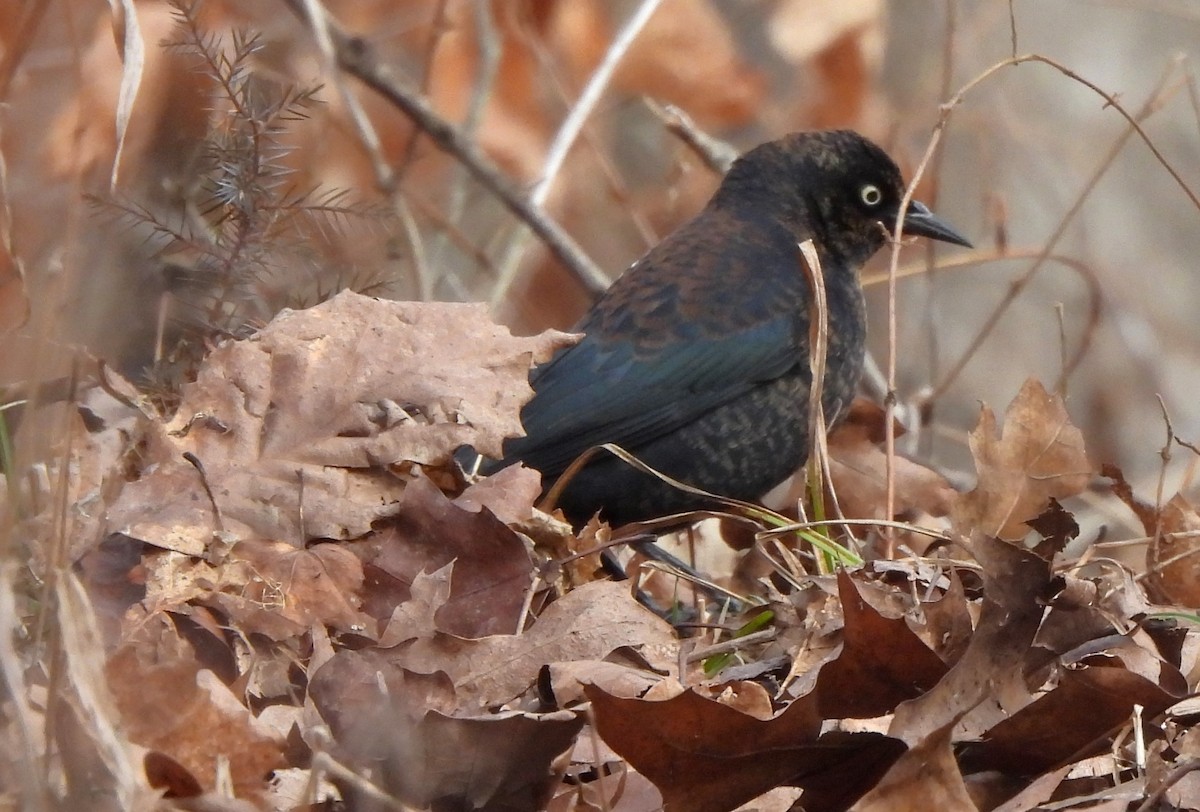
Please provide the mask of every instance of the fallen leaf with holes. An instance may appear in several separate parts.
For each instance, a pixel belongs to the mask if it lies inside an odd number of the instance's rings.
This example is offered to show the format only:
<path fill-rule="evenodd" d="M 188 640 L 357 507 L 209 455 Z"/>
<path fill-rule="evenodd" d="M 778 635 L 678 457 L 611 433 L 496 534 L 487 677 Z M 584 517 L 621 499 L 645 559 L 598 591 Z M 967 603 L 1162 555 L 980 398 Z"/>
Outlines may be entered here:
<path fill-rule="evenodd" d="M 369 637 L 374 636 L 374 623 L 359 608 L 358 591 L 363 581 L 362 564 L 354 554 L 340 546 L 327 543 L 300 550 L 287 543 L 251 539 L 234 545 L 223 567 L 240 571 L 238 588 L 223 588 L 205 599 L 225 614 L 233 625 L 243 632 L 264 634 L 275 641 L 302 635 L 316 624 Z"/>

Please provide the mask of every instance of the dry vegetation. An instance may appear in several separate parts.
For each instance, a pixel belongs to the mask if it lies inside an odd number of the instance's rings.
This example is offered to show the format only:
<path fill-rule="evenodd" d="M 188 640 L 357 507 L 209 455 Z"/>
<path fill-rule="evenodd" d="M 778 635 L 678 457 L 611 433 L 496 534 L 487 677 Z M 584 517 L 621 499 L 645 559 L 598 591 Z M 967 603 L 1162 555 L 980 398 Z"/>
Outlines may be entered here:
<path fill-rule="evenodd" d="M 1200 134 L 1152 128 L 1157 115 L 1198 110 L 1187 60 L 1139 53 L 1162 77 L 1147 89 L 1095 83 L 1064 54 L 1021 56 L 1022 5 L 990 0 L 925 8 L 925 43 L 893 41 L 913 28 L 872 0 L 467 1 L 119 3 L 105 6 L 29 0 L 0 5 L 0 466 L 0 728 L 0 809 L 661 810 L 1200 809 L 1199 683 L 1200 516 L 1188 495 L 1198 449 L 1177 435 L 1197 425 L 1193 397 L 1172 376 L 1197 360 L 1192 311 L 1171 286 L 1171 239 L 1137 253 L 1137 274 L 1112 275 L 1123 254 L 1079 239 L 1113 172 L 1132 160 L 1173 206 L 1123 190 L 1122 224 L 1161 235 L 1134 207 L 1196 232 L 1197 202 L 1178 154 L 1194 156 Z M 759 509 L 730 504 L 728 515 L 662 540 L 675 562 L 648 554 L 655 527 L 574 529 L 538 505 L 538 475 L 520 466 L 477 480 L 452 462 L 461 444 L 493 454 L 517 431 L 530 366 L 574 339 L 563 332 L 602 283 L 706 199 L 730 141 L 744 147 L 790 129 L 849 125 L 880 141 L 981 247 L 953 266 L 899 247 L 869 273 L 879 372 L 813 467 Z M 1087 102 L 1108 128 L 1064 143 L 1065 108 L 1021 118 L 995 90 L 1034 72 L 1059 97 Z M 1037 140 L 1054 170 L 1021 172 L 1021 190 L 1070 181 L 1039 201 L 1040 230 L 1018 214 L 1005 164 L 1019 133 Z M 1153 272 L 1161 282 L 1155 321 L 1132 292 Z M 1139 11 L 1184 27 L 1198 22 L 1166 3 Z M 617 553 L 627 581 L 601 567 L 600 551 Z M 1012 401 L 999 414 L 978 400 Z"/>

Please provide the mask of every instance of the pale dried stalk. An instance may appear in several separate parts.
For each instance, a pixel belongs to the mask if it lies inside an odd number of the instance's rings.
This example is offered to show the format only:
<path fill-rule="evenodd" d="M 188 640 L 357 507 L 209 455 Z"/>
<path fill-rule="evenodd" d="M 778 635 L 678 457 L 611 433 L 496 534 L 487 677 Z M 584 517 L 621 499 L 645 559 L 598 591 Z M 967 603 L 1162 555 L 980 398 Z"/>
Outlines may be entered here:
<path fill-rule="evenodd" d="M 566 157 L 608 86 L 618 65 L 651 17 L 661 4 L 662 0 L 644 0 L 617 33 L 600 63 L 592 74 L 575 104 L 564 120 L 549 148 L 541 176 L 531 189 L 529 200 L 531 204 L 540 208 L 544 205 L 552 185 L 561 169 Z M 499 265 L 499 278 L 491 296 L 493 306 L 503 300 L 517 278 L 519 267 L 518 262 L 530 235 L 529 229 L 522 225 L 511 237 Z"/>

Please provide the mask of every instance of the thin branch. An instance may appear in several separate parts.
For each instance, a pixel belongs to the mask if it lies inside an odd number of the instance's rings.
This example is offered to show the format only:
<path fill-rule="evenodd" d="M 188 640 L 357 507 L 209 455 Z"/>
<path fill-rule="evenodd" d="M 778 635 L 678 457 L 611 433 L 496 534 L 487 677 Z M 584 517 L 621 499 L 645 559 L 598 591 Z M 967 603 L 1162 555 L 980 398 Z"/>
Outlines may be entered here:
<path fill-rule="evenodd" d="M 1087 321 L 1083 328 L 1078 346 L 1064 363 L 1054 390 L 1061 390 L 1070 376 L 1076 371 L 1090 347 L 1100 322 L 1103 302 L 1102 287 L 1094 269 L 1082 261 L 1065 255 L 1044 253 L 1044 249 L 1014 249 L 1003 252 L 983 251 L 956 254 L 953 258 L 941 261 L 937 267 L 939 272 L 958 271 L 996 261 L 1012 261 L 1028 259 L 1059 264 L 1078 275 L 1088 289 Z M 867 393 L 881 400 L 886 396 L 887 382 L 874 359 L 868 353 L 864 370 L 863 384 Z M 896 273 L 897 280 L 925 274 L 927 270 L 922 262 L 903 265 Z M 862 276 L 862 285 L 866 288 L 887 282 L 887 273 L 876 272 Z M 913 398 L 918 402 L 914 408 L 923 411 L 935 393 L 930 389 Z M 1007 307 L 1011 299 L 1019 294 L 1023 288 L 1014 284 L 1010 286 L 1005 301 L 999 307 Z"/>
<path fill-rule="evenodd" d="M 633 205 L 628 182 L 621 175 L 612 158 L 605 150 L 589 121 L 582 131 L 579 139 L 588 147 L 589 153 L 598 164 L 606 184 L 605 192 L 612 197 L 614 203 L 625 212 L 647 248 L 656 244 L 661 238 L 646 216 Z M 570 108 L 573 99 L 579 94 L 567 86 L 567 81 L 561 76 L 563 72 L 559 53 L 551 50 L 526 14 L 515 20 L 514 31 L 521 43 L 533 56 L 540 72 L 547 81 L 556 101 L 566 110 Z"/>
<path fill-rule="evenodd" d="M 541 176 L 531 189 L 528 200 L 539 208 L 544 205 L 552 185 L 584 125 L 608 87 L 616 68 L 663 0 L 643 0 L 617 33 L 600 63 L 589 79 L 578 99 L 564 120 L 549 148 Z M 528 235 L 527 229 L 518 229 L 512 236 L 499 264 L 500 276 L 490 298 L 493 305 L 504 299 L 517 277 L 518 262 Z"/>
<path fill-rule="evenodd" d="M 1039 54 L 1028 54 L 1003 60 L 990 66 L 968 82 L 949 100 L 941 105 L 941 113 L 931 135 L 928 146 L 903 195 L 892 231 L 892 249 L 889 265 L 889 336 L 890 356 L 894 356 L 897 331 L 897 317 L 892 297 L 898 265 L 904 215 L 912 202 L 915 191 L 932 160 L 953 110 L 978 86 L 1003 69 L 1028 62 L 1045 64 L 1096 93 L 1125 119 L 1196 208 L 1200 211 L 1200 199 L 1164 156 L 1141 126 L 1139 119 L 1127 111 L 1117 98 L 1059 62 Z M 888 390 L 885 405 L 886 500 L 885 509 L 889 516 L 894 508 L 895 487 L 894 476 L 895 434 L 892 422 L 895 408 L 896 392 L 894 367 L 889 363 Z M 1057 233 L 1043 250 L 1047 255 L 1051 252 L 1058 237 Z M 1146 109 L 1153 109 L 1151 103 L 1162 94 L 1157 95 L 1147 104 Z M 1065 229 L 1065 219 L 1058 233 Z M 935 396 L 941 391 L 935 388 Z"/>
<path fill-rule="evenodd" d="M 586 121 L 605 92 L 618 65 L 652 16 L 661 4 L 663 0 L 644 0 L 616 34 L 601 63 L 593 73 L 575 105 L 565 119 L 548 151 L 542 176 L 534 185 L 530 193 L 530 200 L 539 206 L 544 204 L 552 184 Z"/>
<path fill-rule="evenodd" d="M 928 273 L 925 282 L 925 312 L 929 315 L 924 321 L 930 379 L 936 379 L 941 365 L 942 351 L 938 327 L 942 310 L 937 283 L 937 267 L 938 243 L 933 240 L 926 240 L 923 247 Z M 943 39 L 941 78 L 938 99 L 948 98 L 953 91 L 955 60 L 955 44 L 958 20 L 955 0 L 947 0 L 945 7 L 946 24 Z M 931 171 L 933 183 L 924 201 L 934 212 L 939 210 L 941 168 L 944 160 L 944 152 L 938 152 L 934 158 Z M 909 442 L 916 445 L 925 434 L 923 427 L 937 418 L 931 401 L 928 413 L 908 427 L 913 433 Z M 895 344 L 889 344 L 889 369 L 898 350 Z"/>
<path fill-rule="evenodd" d="M 421 94 L 428 94 L 433 71 L 433 67 L 442 38 L 452 29 L 446 13 L 449 0 L 439 0 L 432 22 L 429 40 L 425 50 L 425 60 L 421 71 L 420 88 Z M 410 133 L 407 142 L 402 150 L 398 168 L 396 172 L 397 182 L 402 182 L 416 155 L 416 149 L 422 133 L 420 128 L 414 127 Z"/>
<path fill-rule="evenodd" d="M 1089 179 L 1044 245 L 1041 252 L 1021 277 L 1014 281 L 1008 297 L 989 316 L 958 361 L 933 388 L 928 400 L 936 400 L 947 391 L 994 329 L 1014 299 L 1042 268 L 1092 192 L 1135 133 L 1146 137 L 1138 123 L 1156 112 L 1179 88 L 1179 83 L 1165 88 L 1168 73 L 1159 84 L 1159 89 L 1131 119 L 1131 125 L 1116 140 L 1106 155 L 1099 163 Z M 1195 199 L 1185 185 L 1184 190 Z"/>
<path fill-rule="evenodd" d="M 716 138 L 701 130 L 684 110 L 673 104 L 662 104 L 653 99 L 646 99 L 647 106 L 664 124 L 669 132 L 678 138 L 711 170 L 720 175 L 726 174 L 738 156 L 737 150 L 727 142 Z"/>
<path fill-rule="evenodd" d="M 474 0 L 473 14 L 478 61 L 475 79 L 465 115 L 460 126 L 462 134 L 472 142 L 476 141 L 488 102 L 492 98 L 501 58 L 501 46 L 492 11 L 492 0 Z M 467 182 L 470 173 L 459 164 L 451 174 L 445 209 L 447 221 L 457 224 L 462 220 L 467 207 L 469 188 Z M 449 243 L 444 233 L 437 233 L 431 241 L 430 252 L 430 267 L 441 279 L 452 287 L 465 291 L 465 286 L 457 272 L 457 266 L 446 261 L 446 250 Z M 439 280 L 426 278 L 423 282 L 422 299 L 434 299 L 433 283 Z M 540 204 L 531 198 L 531 203 Z"/>
<path fill-rule="evenodd" d="M 38 40 L 35 35 L 47 11 L 52 4 L 49 0 L 35 0 L 35 2 L 25 4 L 20 17 L 6 41 L 6 49 L 0 60 L 0 100 L 6 100 L 13 79 L 21 62 L 31 45 Z"/>
<path fill-rule="evenodd" d="M 575 278 L 594 296 L 607 289 L 609 280 L 564 230 L 537 207 L 532 205 L 506 175 L 463 133 L 433 110 L 425 99 L 405 86 L 405 82 L 389 67 L 380 63 L 374 50 L 365 40 L 348 35 L 328 16 L 326 24 L 339 67 L 371 88 L 412 119 L 438 147 L 458 160 L 482 186 L 497 197 L 513 215 L 524 221 Z M 314 24 L 305 11 L 302 0 L 284 0 L 295 13 L 310 24 Z"/>
<path fill-rule="evenodd" d="M 335 70 L 331 70 L 335 87 L 350 116 L 351 123 L 369 156 L 378 186 L 390 194 L 396 186 L 396 175 L 383 156 L 381 140 L 360 102 L 352 93 L 340 74 Z M 301 0 L 310 20 L 319 20 L 319 24 L 311 26 L 318 46 L 331 68 L 336 64 L 336 56 L 329 33 L 326 9 L 316 0 Z"/>
<path fill-rule="evenodd" d="M 688 654 L 686 658 L 688 663 L 698 662 L 718 655 L 735 653 L 743 649 L 774 640 L 778 637 L 778 629 L 766 629 L 702 648 L 695 649 Z"/>
<path fill-rule="evenodd" d="M 1011 54 L 1014 59 L 1018 55 L 1018 38 L 1016 18 L 1013 0 L 1008 0 L 1008 15 L 1010 26 L 1010 36 Z"/>
<path fill-rule="evenodd" d="M 1153 791 L 1147 795 L 1143 803 L 1134 812 L 1148 812 L 1159 808 L 1168 791 L 1176 784 L 1190 773 L 1200 770 L 1200 758 L 1187 758 L 1176 765 Z"/>

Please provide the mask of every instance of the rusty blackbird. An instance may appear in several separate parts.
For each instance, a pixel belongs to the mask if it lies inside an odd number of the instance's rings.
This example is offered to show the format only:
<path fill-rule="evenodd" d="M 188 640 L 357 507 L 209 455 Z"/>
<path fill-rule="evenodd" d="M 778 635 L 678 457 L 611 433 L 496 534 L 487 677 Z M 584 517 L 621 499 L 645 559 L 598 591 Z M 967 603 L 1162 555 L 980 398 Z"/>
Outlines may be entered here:
<path fill-rule="evenodd" d="M 805 463 L 809 448 L 810 330 L 812 292 L 797 244 L 812 238 L 824 273 L 829 337 L 822 403 L 828 424 L 833 425 L 854 395 L 863 365 L 867 319 L 858 270 L 885 242 L 895 223 L 904 187 L 898 167 L 878 146 L 852 131 L 794 133 L 746 152 L 732 166 L 705 209 L 650 250 L 618 279 L 574 329 L 585 337 L 532 372 L 534 396 L 521 413 L 526 436 L 506 442 L 504 459 L 484 467 L 487 473 L 519 460 L 542 473 L 547 486 L 589 446 L 614 442 L 658 471 L 707 491 L 748 500 L 757 499 Z M 614 525 L 707 506 L 704 500 L 673 488 L 602 451 L 568 483 L 559 503 L 573 523 L 586 522 L 596 511 Z M 915 201 L 904 215 L 903 232 L 967 246 L 967 240 Z"/>

